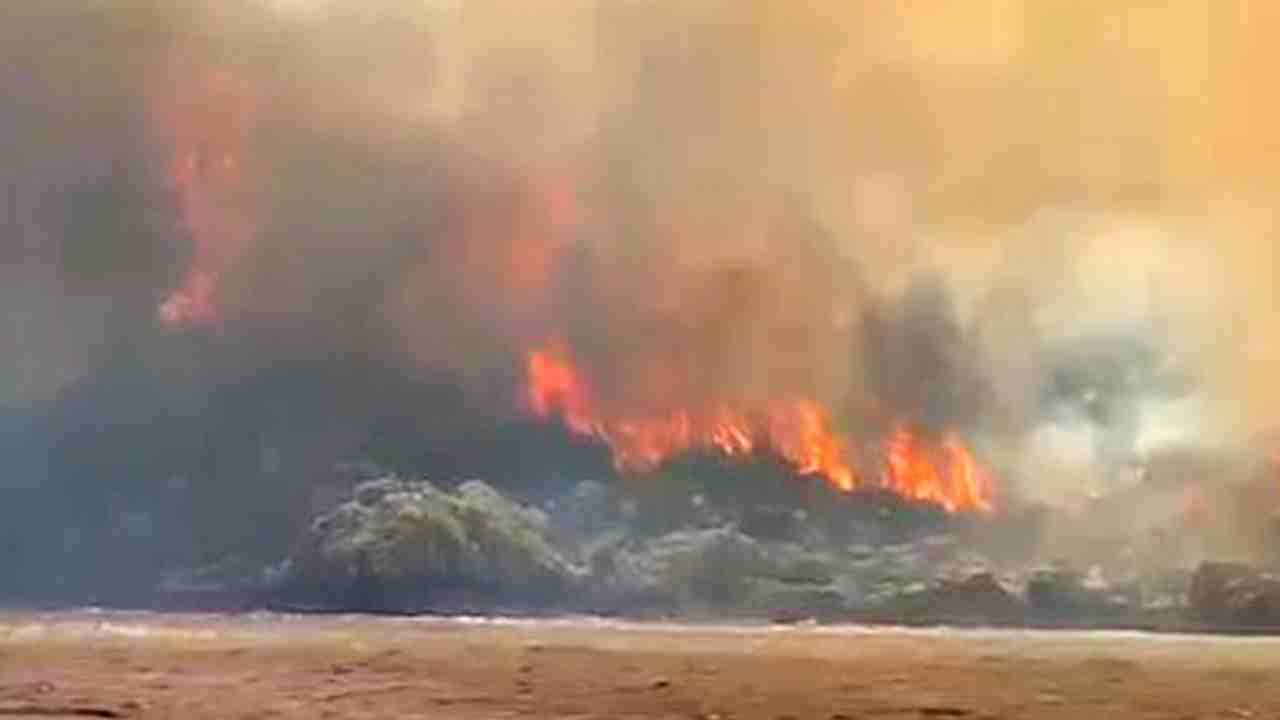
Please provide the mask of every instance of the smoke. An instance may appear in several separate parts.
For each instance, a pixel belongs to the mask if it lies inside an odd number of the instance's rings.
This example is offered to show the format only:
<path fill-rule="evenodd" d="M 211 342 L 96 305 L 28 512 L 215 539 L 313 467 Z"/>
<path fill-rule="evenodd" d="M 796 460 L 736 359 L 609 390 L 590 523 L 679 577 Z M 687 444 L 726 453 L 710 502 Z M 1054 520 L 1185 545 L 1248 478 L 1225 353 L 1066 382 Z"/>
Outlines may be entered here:
<path fill-rule="evenodd" d="M 22 431 L 10 452 L 26 485 L 68 487 L 107 514 L 105 494 L 184 478 L 198 543 L 215 549 L 269 542 L 232 514 L 242 497 L 264 492 L 302 517 L 306 475 L 346 453 L 397 444 L 396 457 L 440 465 L 472 432 L 521 418 L 521 372 L 529 349 L 557 340 L 570 346 L 609 412 L 658 416 L 692 404 L 757 408 L 793 395 L 821 402 L 851 442 L 873 444 L 896 422 L 965 435 L 1013 494 L 1055 503 L 1102 491 L 1114 469 L 1173 448 L 1247 446 L 1273 427 L 1277 259 L 1272 246 L 1276 102 L 1259 95 L 1272 50 L 1261 40 L 1280 17 L 1260 7 L 1229 11 L 1207 1 L 1117 10 L 1107 3 L 994 1 L 956 8 L 869 2 L 511 3 L 258 1 L 172 4 L 117 1 L 0 10 L 0 86 L 9 102 L 0 129 L 5 370 L 0 371 L 0 406 Z"/>

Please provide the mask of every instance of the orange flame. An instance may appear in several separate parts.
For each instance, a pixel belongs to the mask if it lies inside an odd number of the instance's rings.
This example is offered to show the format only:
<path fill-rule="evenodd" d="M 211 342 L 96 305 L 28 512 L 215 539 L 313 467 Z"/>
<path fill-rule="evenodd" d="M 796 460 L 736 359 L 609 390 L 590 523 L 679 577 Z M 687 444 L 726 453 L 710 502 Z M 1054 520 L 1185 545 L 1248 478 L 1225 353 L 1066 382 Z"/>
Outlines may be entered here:
<path fill-rule="evenodd" d="M 813 400 L 797 399 L 772 403 L 761 412 L 749 413 L 722 406 L 701 414 L 685 410 L 647 416 L 602 417 L 587 382 L 571 361 L 567 347 L 559 342 L 528 354 L 527 378 L 530 408 L 539 418 L 558 416 L 573 433 L 599 438 L 611 448 L 616 468 L 629 471 L 651 471 L 672 455 L 695 448 L 715 450 L 727 456 L 742 456 L 765 444 L 789 462 L 800 475 L 822 477 L 837 489 L 848 492 L 858 488 L 859 478 L 847 459 L 847 443 L 831 429 L 826 410 Z M 890 434 L 885 444 L 885 467 L 881 485 L 909 499 L 937 504 L 948 511 L 991 511 L 994 506 L 994 482 L 958 437 L 951 433 L 931 442 L 902 425 Z"/>
<path fill-rule="evenodd" d="M 531 410 L 539 417 L 548 417 L 559 412 L 563 421 L 572 431 L 582 434 L 596 434 L 596 423 L 591 417 L 592 403 L 585 386 L 579 378 L 577 372 L 566 360 L 564 346 L 555 345 L 529 354 L 527 368 L 528 391 Z"/>
<path fill-rule="evenodd" d="M 559 342 L 529 353 L 527 368 L 529 409 L 540 418 L 558 416 L 573 433 L 599 438 L 611 448 L 616 466 L 623 471 L 650 471 L 675 454 L 697 448 L 717 451 L 727 456 L 741 456 L 765 444 L 793 465 L 799 474 L 822 477 L 842 491 L 852 491 L 857 485 L 856 473 L 846 459 L 847 450 L 842 440 L 831 431 L 826 413 L 817 403 L 803 399 L 775 403 L 760 412 L 750 413 L 724 405 L 700 412 L 683 410 L 634 416 L 602 417 L 588 385 L 572 363 L 566 347 Z"/>
<path fill-rule="evenodd" d="M 826 477 L 834 486 L 843 491 L 852 491 L 856 486 L 856 476 L 844 459 L 846 449 L 841 439 L 831 431 L 825 411 L 818 405 L 810 401 L 801 400 L 779 406 L 770 412 L 769 434 L 772 445 L 780 454 L 794 464 L 801 475 L 820 475 Z"/>
<path fill-rule="evenodd" d="M 790 463 L 800 475 L 821 477 L 840 491 L 856 490 L 860 479 L 847 459 L 849 453 L 846 441 L 831 429 L 827 412 L 820 404 L 804 398 L 771 403 L 763 411 L 745 412 L 724 405 L 699 414 L 688 410 L 642 416 L 603 417 L 587 382 L 571 360 L 567 346 L 560 342 L 529 353 L 527 371 L 529 403 L 534 415 L 544 418 L 558 416 L 573 433 L 599 438 L 610 447 L 617 468 L 629 471 L 650 471 L 675 454 L 697 448 L 715 450 L 732 457 L 747 454 L 764 444 Z M 908 499 L 937 504 L 949 512 L 993 510 L 995 484 L 961 440 L 952 433 L 932 442 L 902 425 L 890 434 L 885 444 L 885 469 L 880 484 Z"/>
<path fill-rule="evenodd" d="M 970 510 L 990 511 L 993 506 L 993 483 L 961 441 L 953 435 L 947 435 L 935 446 L 925 442 L 920 436 L 905 427 L 900 427 L 891 433 L 886 443 L 886 464 L 883 485 L 907 498 L 936 503 L 949 511 Z"/>
<path fill-rule="evenodd" d="M 206 71 L 174 92 L 162 95 L 153 108 L 153 113 L 172 143 L 169 173 L 185 225 L 194 242 L 194 258 L 181 286 L 165 298 L 158 309 L 159 319 L 170 328 L 212 323 L 218 316 L 217 293 L 221 273 L 245 248 L 251 236 L 247 221 L 221 201 L 220 196 L 240 185 L 253 102 L 252 96 L 230 74 Z"/>

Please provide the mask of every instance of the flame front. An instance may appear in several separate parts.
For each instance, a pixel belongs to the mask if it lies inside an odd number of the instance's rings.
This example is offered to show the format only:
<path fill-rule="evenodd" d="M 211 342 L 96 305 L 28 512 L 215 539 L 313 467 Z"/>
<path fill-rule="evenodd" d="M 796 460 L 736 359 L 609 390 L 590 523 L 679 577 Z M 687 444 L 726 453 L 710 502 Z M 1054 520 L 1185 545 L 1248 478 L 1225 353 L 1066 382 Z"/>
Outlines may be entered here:
<path fill-rule="evenodd" d="M 843 491 L 852 491 L 856 486 L 856 475 L 845 459 L 847 451 L 843 440 L 831 431 L 827 415 L 824 409 L 816 403 L 808 400 L 796 400 L 773 408 L 769 413 L 769 437 L 771 445 L 785 458 L 795 465 L 798 472 L 803 475 L 819 475 L 828 479 L 834 486 Z"/>
<path fill-rule="evenodd" d="M 957 436 L 949 434 L 936 443 L 926 442 L 922 436 L 903 426 L 893 431 L 886 440 L 884 486 L 907 498 L 936 503 L 949 511 L 972 510 L 990 511 L 993 506 L 993 482 Z"/>
<path fill-rule="evenodd" d="M 722 405 L 703 410 L 680 409 L 663 413 L 603 416 L 589 386 L 572 362 L 565 344 L 555 343 L 529 353 L 527 366 L 528 400 L 533 414 L 545 418 L 558 416 L 572 432 L 598 438 L 610 446 L 617 469 L 638 472 L 650 471 L 675 454 L 695 449 L 712 450 L 728 456 L 741 456 L 767 445 L 794 466 L 798 474 L 822 477 L 844 491 L 856 487 L 856 474 L 848 461 L 845 445 L 832 431 L 826 413 L 817 403 L 802 399 L 776 403 L 761 410 L 751 411 Z"/>
<path fill-rule="evenodd" d="M 572 431 L 582 434 L 596 434 L 597 428 L 592 416 L 592 404 L 585 385 L 578 376 L 577 372 L 567 361 L 565 350 L 562 345 L 556 344 L 544 349 L 530 353 L 528 359 L 527 374 L 530 408 L 538 417 L 549 417 L 557 413 Z"/>
<path fill-rule="evenodd" d="M 731 457 L 744 455 L 765 446 L 789 462 L 799 475 L 820 477 L 845 493 L 857 489 L 861 480 L 851 464 L 849 446 L 843 437 L 833 431 L 826 408 L 811 399 L 792 399 L 774 402 L 759 410 L 745 410 L 723 405 L 702 412 L 684 409 L 659 414 L 609 416 L 602 414 L 588 382 L 573 363 L 567 345 L 556 342 L 529 353 L 527 365 L 528 400 L 531 411 L 540 418 L 558 417 L 573 433 L 598 438 L 610 447 L 617 469 L 636 472 L 650 471 L 675 454 L 695 449 L 712 450 Z M 991 511 L 994 506 L 994 483 L 957 435 L 948 434 L 935 443 L 900 425 L 886 439 L 881 485 L 909 499 L 936 504 L 948 511 Z"/>

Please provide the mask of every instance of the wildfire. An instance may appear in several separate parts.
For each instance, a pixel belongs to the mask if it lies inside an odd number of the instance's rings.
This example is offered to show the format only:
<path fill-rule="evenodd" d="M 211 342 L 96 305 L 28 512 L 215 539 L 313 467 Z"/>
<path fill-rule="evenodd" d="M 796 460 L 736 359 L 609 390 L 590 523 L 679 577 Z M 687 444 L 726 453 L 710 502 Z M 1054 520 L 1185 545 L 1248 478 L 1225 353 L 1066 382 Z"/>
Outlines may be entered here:
<path fill-rule="evenodd" d="M 856 485 L 856 476 L 845 460 L 846 449 L 842 439 L 831 431 L 825 411 L 816 403 L 806 400 L 796 400 L 774 408 L 768 413 L 770 444 L 784 457 L 794 464 L 801 475 L 820 475 L 826 478 L 837 488 L 844 491 L 852 491 Z"/>
<path fill-rule="evenodd" d="M 247 244 L 250 233 L 248 221 L 221 200 L 224 195 L 241 185 L 245 151 L 253 102 L 251 95 L 230 74 L 206 71 L 174 92 L 160 95 L 152 110 L 157 123 L 172 142 L 169 173 L 186 230 L 190 233 L 195 248 L 191 264 L 181 286 L 164 299 L 158 310 L 160 319 L 167 327 L 183 327 L 210 323 L 218 318 L 217 294 L 220 276 Z"/>
<path fill-rule="evenodd" d="M 568 363 L 563 346 L 557 344 L 531 353 L 528 359 L 527 374 L 530 409 L 540 417 L 548 417 L 558 412 L 566 425 L 572 430 L 581 434 L 595 434 L 597 429 L 595 420 L 591 416 L 591 402 L 585 386 L 578 377 L 576 370 Z"/>
<path fill-rule="evenodd" d="M 684 410 L 638 416 L 622 415 L 611 417 L 602 415 L 589 386 L 570 359 L 566 346 L 558 343 L 529 353 L 527 366 L 528 398 L 532 412 L 542 418 L 558 416 L 572 432 L 598 438 L 609 446 L 618 469 L 641 472 L 651 470 L 675 454 L 694 449 L 712 450 L 728 456 L 742 456 L 766 445 L 794 466 L 798 474 L 822 477 L 841 490 L 850 491 L 857 486 L 857 476 L 847 458 L 848 452 L 843 440 L 832 431 L 826 412 L 815 401 L 796 399 L 775 403 L 759 411 L 749 411 L 723 405 L 700 411 Z"/>
<path fill-rule="evenodd" d="M 618 469 L 641 472 L 651 470 L 675 454 L 694 449 L 713 450 L 730 457 L 745 455 L 760 447 L 768 447 L 790 463 L 799 475 L 821 477 L 841 491 L 853 491 L 861 482 L 850 462 L 847 442 L 831 428 L 827 412 L 820 404 L 804 398 L 776 402 L 759 411 L 745 411 L 722 405 L 706 411 L 678 410 L 663 414 L 611 417 L 601 413 L 588 382 L 574 364 L 564 343 L 554 343 L 529 353 L 526 371 L 528 400 L 531 411 L 540 418 L 558 417 L 573 433 L 598 438 L 609 446 Z M 904 497 L 938 505 L 951 512 L 993 509 L 994 483 L 959 438 L 951 434 L 934 443 L 903 426 L 891 432 L 885 444 L 885 468 L 880 484 Z"/>
<path fill-rule="evenodd" d="M 947 435 L 937 444 L 926 443 L 920 435 L 905 427 L 899 427 L 887 438 L 885 452 L 886 460 L 883 481 L 884 486 L 908 498 L 936 503 L 949 511 L 970 510 L 990 511 L 993 506 L 993 483 L 961 441 L 953 435 Z"/>

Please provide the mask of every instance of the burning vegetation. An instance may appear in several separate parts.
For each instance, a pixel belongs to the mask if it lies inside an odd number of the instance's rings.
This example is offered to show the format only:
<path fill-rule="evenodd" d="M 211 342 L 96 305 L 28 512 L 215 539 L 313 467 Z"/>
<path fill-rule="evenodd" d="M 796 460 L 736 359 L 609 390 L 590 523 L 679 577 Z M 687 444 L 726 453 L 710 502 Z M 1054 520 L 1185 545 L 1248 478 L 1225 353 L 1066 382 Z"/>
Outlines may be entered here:
<path fill-rule="evenodd" d="M 756 451 L 774 452 L 787 461 L 798 475 L 819 477 L 840 491 L 852 492 L 865 483 L 854 468 L 849 443 L 832 429 L 828 410 L 809 399 L 783 399 L 759 409 L 743 410 L 723 405 L 703 410 L 677 409 L 665 415 L 604 417 L 593 400 L 589 384 L 570 360 L 563 344 L 555 344 L 529 354 L 527 376 L 530 409 L 540 418 L 557 417 L 574 433 L 599 439 L 609 445 L 618 470 L 643 472 L 655 469 L 676 454 L 693 450 L 715 451 L 728 457 L 747 456 Z M 911 500 L 935 503 L 951 512 L 966 510 L 993 510 L 993 480 L 953 433 L 932 444 L 908 427 L 900 425 L 884 440 L 883 467 L 878 484 Z"/>
<path fill-rule="evenodd" d="M 529 406 L 539 418 L 559 417 L 573 432 L 607 442 L 613 453 L 615 466 L 623 472 L 653 470 L 674 455 L 696 449 L 717 451 L 728 457 L 747 455 L 761 448 L 776 452 L 792 464 L 799 475 L 819 475 L 841 490 L 852 491 L 857 483 L 855 473 L 847 463 L 843 443 L 831 432 L 825 410 L 811 401 L 801 399 L 779 402 L 759 411 L 744 411 L 723 405 L 704 410 L 676 409 L 665 415 L 603 417 L 593 401 L 588 383 L 569 359 L 563 345 L 553 345 L 546 349 L 531 351 L 528 362 Z"/>

